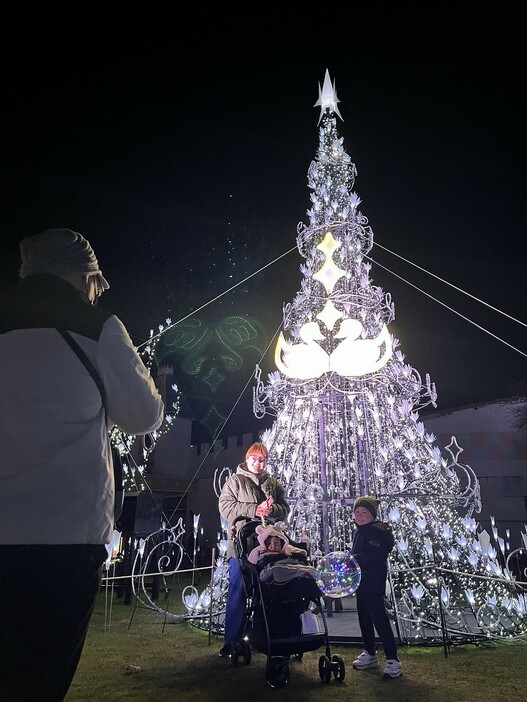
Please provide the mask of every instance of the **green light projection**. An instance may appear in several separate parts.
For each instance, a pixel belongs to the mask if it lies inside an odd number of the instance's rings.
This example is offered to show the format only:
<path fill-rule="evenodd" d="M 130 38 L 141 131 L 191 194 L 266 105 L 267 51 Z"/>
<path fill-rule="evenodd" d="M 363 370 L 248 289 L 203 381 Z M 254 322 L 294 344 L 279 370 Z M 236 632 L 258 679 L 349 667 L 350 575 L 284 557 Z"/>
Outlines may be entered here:
<path fill-rule="evenodd" d="M 202 318 L 190 318 L 168 328 L 161 334 L 153 352 L 153 356 L 158 366 L 169 364 L 173 366 L 178 385 L 194 414 L 196 420 L 204 426 L 214 440 L 228 417 L 219 405 L 228 380 L 228 394 L 232 399 L 232 390 L 238 386 L 242 389 L 247 379 L 242 371 L 246 366 L 248 376 L 253 374 L 254 362 L 262 357 L 267 345 L 267 334 L 262 324 L 254 317 L 245 314 L 227 316 L 218 321 L 209 322 Z"/>

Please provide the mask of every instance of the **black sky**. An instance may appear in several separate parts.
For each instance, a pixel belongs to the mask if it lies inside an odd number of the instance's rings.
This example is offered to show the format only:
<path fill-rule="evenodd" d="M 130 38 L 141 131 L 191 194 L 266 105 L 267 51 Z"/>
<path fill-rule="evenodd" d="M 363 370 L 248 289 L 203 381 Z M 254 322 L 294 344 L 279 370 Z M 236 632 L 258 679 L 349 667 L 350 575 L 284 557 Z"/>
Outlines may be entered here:
<path fill-rule="evenodd" d="M 18 281 L 19 239 L 52 226 L 68 226 L 88 237 L 111 285 L 102 305 L 121 316 L 138 345 L 157 323 L 187 315 L 237 281 L 224 261 L 227 237 L 241 257 L 241 277 L 296 246 L 296 226 L 310 206 L 306 175 L 318 143 L 318 88 L 327 67 L 336 82 L 344 146 L 359 170 L 355 187 L 374 233 L 373 259 L 526 353 L 525 328 L 478 304 L 383 251 L 380 245 L 517 319 L 525 320 L 526 139 L 525 3 L 505 1 L 491 10 L 476 3 L 444 3 L 437 9 L 405 10 L 397 4 L 369 3 L 366 10 L 346 3 L 346 12 L 332 7 L 284 9 L 283 3 L 271 3 L 245 11 L 190 9 L 180 16 L 149 6 L 143 13 L 126 3 L 90 5 L 86 15 L 69 16 L 56 8 L 2 8 L 2 188 L 0 213 L 2 286 Z M 439 409 L 526 393 L 526 359 L 378 266 L 372 266 L 373 282 L 392 294 L 397 314 L 393 329 L 411 366 L 437 383 Z M 300 255 L 294 251 L 251 283 L 248 296 L 232 294 L 220 313 L 264 309 L 267 317 L 280 323 L 283 303 L 293 298 L 300 280 Z"/>

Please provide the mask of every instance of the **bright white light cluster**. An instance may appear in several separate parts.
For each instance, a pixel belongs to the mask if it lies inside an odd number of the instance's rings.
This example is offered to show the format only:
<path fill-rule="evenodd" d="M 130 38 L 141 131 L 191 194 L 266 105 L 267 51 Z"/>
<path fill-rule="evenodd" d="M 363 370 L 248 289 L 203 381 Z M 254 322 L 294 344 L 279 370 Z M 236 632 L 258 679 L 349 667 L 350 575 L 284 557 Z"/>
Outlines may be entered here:
<path fill-rule="evenodd" d="M 295 539 L 307 530 L 314 556 L 349 549 L 354 530 L 352 506 L 357 495 L 372 494 L 381 501 L 381 518 L 392 523 L 396 544 L 390 559 L 388 602 L 402 642 L 414 645 L 475 642 L 527 636 L 527 597 L 513 574 L 513 566 L 526 558 L 524 548 L 511 553 L 493 525 L 492 536 L 480 528 L 473 515 L 481 510 L 479 484 L 470 467 L 460 462 L 461 449 L 453 436 L 444 455 L 419 418 L 419 411 L 437 399 L 435 387 L 427 374 L 423 383 L 418 372 L 407 363 L 395 336 L 381 337 L 396 314 L 390 297 L 370 280 L 371 265 L 365 258 L 373 245 L 373 234 L 366 218 L 359 211 L 360 198 L 352 191 L 356 170 L 336 129 L 337 97 L 328 75 L 317 103 L 321 108 L 319 148 L 308 172 L 308 185 L 312 189 L 309 225 L 299 224 L 297 243 L 305 262 L 301 267 L 303 278 L 297 297 L 284 308 L 284 329 L 278 367 L 263 384 L 258 366 L 253 396 L 255 416 L 275 416 L 274 424 L 260 437 L 270 450 L 269 470 L 285 484 L 292 509 L 288 529 Z M 212 581 L 200 595 L 192 583 L 182 597 L 188 614 L 171 616 L 189 618 L 195 625 L 222 633 L 228 581 L 226 554 L 228 524 L 223 519 L 218 538 L 218 557 Z M 329 359 L 360 324 L 360 333 L 351 340 L 374 341 L 382 337 L 389 353 L 378 366 L 356 373 L 358 346 L 349 345 L 349 363 L 336 367 Z M 151 553 L 159 570 L 173 573 L 174 560 L 179 567 L 178 544 L 182 535 L 169 531 Z M 316 373 L 300 362 L 302 346 L 315 340 L 324 355 L 315 350 L 320 364 Z M 140 584 L 144 573 L 152 573 L 151 562 L 143 554 L 133 566 Z M 229 469 L 225 468 L 215 474 L 214 488 L 217 495 Z M 147 607 L 158 608 L 139 588 L 137 594 Z M 285 354 L 299 347 L 298 360 Z M 527 526 L 523 541 L 527 548 Z M 519 579 L 527 580 L 525 569 Z"/>
<path fill-rule="evenodd" d="M 514 585 L 514 578 L 504 561 L 500 538 L 493 533 L 495 548 L 472 516 L 481 510 L 479 485 L 471 468 L 458 460 L 462 450 L 453 437 L 444 455 L 419 419 L 419 411 L 431 403 L 435 407 L 436 391 L 428 376 L 424 385 L 417 371 L 407 363 L 395 337 L 385 336 L 390 353 L 376 366 L 363 364 L 363 372 L 352 372 L 359 367 L 352 343 L 347 348 L 346 365 L 338 367 L 330 361 L 341 345 L 346 325 L 356 325 L 356 341 L 375 343 L 396 316 L 391 297 L 372 283 L 367 255 L 373 245 L 373 232 L 358 208 L 361 200 L 353 190 L 356 171 L 337 131 L 335 105 L 328 98 L 320 121 L 318 152 L 308 171 L 308 184 L 312 191 L 308 226 L 299 224 L 297 242 L 303 258 L 301 287 L 293 301 L 284 307 L 284 327 L 275 356 L 279 370 L 270 374 L 266 385 L 257 366 L 254 394 L 255 416 L 274 415 L 274 423 L 261 437 L 270 450 L 269 469 L 285 484 L 292 509 L 289 522 L 294 535 L 307 530 L 315 554 L 349 549 L 354 530 L 352 507 L 355 497 L 368 493 L 381 500 L 382 518 L 393 523 L 396 545 L 390 560 L 390 605 L 403 641 L 419 644 L 448 640 L 457 642 L 526 636 L 525 596 Z"/>

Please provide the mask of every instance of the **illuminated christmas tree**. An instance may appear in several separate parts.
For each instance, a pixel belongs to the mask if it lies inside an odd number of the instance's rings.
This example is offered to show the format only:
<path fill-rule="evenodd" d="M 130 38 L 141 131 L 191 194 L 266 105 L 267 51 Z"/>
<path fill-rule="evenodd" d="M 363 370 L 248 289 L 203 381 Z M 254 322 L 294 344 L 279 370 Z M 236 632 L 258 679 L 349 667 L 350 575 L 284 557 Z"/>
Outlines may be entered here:
<path fill-rule="evenodd" d="M 253 408 L 257 417 L 275 416 L 274 424 L 261 437 L 269 449 L 271 470 L 286 486 L 292 509 L 289 525 L 294 536 L 307 529 L 313 552 L 347 551 L 354 531 L 352 505 L 358 495 L 371 494 L 381 501 L 381 518 L 392 523 L 397 544 L 390 559 L 388 604 L 403 643 L 464 642 L 523 636 L 527 633 L 526 598 L 507 566 L 505 542 L 494 532 L 493 539 L 480 528 L 473 515 L 481 511 L 479 484 L 470 467 L 458 461 L 461 450 L 453 436 L 444 454 L 419 418 L 419 411 L 436 401 L 436 389 L 427 374 L 424 384 L 418 372 L 407 363 L 398 340 L 388 331 L 396 311 L 389 295 L 372 283 L 369 253 L 373 246 L 373 233 L 359 207 L 361 200 L 353 190 L 356 170 L 337 131 L 337 117 L 341 118 L 335 86 L 327 72 L 320 92 L 319 147 L 307 173 L 311 195 L 308 224 L 299 223 L 297 245 L 303 258 L 301 287 L 294 300 L 284 307 L 283 328 L 276 347 L 275 360 L 278 371 L 270 373 L 266 385 L 257 366 Z"/>

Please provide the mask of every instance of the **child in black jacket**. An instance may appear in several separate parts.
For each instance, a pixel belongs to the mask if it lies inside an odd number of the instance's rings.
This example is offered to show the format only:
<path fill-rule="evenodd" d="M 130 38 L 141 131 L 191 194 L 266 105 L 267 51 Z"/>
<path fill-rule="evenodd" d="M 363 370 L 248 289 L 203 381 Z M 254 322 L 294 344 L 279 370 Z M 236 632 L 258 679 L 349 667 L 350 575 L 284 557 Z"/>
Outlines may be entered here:
<path fill-rule="evenodd" d="M 388 569 L 387 559 L 394 546 L 394 537 L 390 525 L 378 519 L 379 502 L 371 496 L 361 496 L 355 500 L 353 509 L 356 528 L 352 543 L 352 553 L 361 568 L 361 580 L 356 592 L 358 618 L 363 640 L 364 650 L 353 663 L 353 667 L 359 670 L 377 667 L 379 663 L 376 652 L 375 641 L 375 629 L 381 639 L 386 659 L 384 678 L 398 678 L 402 673 L 401 665 L 397 655 L 397 647 L 384 602 Z"/>

